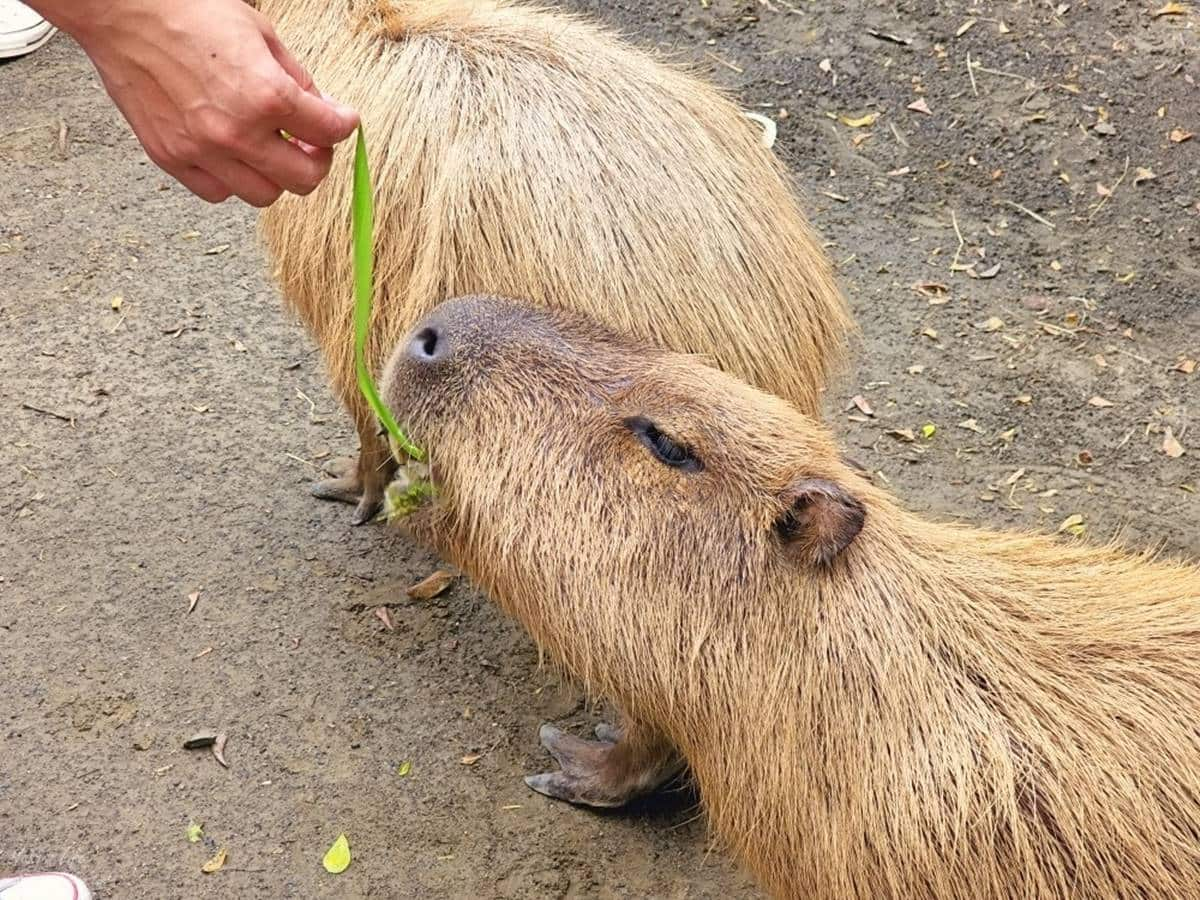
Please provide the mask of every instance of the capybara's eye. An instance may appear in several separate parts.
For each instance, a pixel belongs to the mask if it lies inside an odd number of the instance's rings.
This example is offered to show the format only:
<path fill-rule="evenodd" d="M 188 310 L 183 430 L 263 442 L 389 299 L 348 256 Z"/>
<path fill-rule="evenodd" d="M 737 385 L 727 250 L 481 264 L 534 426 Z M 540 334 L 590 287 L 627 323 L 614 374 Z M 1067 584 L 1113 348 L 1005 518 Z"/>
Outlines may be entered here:
<path fill-rule="evenodd" d="M 703 464 L 690 448 L 677 442 L 663 432 L 651 421 L 644 417 L 636 416 L 625 419 L 624 423 L 630 430 L 651 452 L 659 461 L 669 466 L 691 472 L 701 471 Z"/>

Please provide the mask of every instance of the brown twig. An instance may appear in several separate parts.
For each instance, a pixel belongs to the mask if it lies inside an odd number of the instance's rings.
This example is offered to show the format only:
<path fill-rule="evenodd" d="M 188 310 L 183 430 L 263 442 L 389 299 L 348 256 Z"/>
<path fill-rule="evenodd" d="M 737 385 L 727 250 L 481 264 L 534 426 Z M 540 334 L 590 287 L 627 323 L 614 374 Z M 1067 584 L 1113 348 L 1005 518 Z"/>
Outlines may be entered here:
<path fill-rule="evenodd" d="M 1009 200 L 1001 200 L 999 202 L 1012 208 L 1022 213 L 1054 230 L 1056 229 L 1056 225 L 1039 214 L 1020 204 Z"/>
<path fill-rule="evenodd" d="M 36 406 L 27 402 L 22 402 L 21 406 L 25 409 L 31 411 L 58 419 L 65 422 L 74 427 L 75 423 L 75 417 L 71 416 L 47 409 Z"/>

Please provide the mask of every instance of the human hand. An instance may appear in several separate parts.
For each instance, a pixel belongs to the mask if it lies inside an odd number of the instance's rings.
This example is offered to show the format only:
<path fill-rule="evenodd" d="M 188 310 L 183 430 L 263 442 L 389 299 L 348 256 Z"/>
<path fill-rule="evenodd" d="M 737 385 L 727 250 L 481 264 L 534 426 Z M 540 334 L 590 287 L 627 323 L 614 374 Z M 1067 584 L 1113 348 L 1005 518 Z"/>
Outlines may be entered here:
<path fill-rule="evenodd" d="M 284 190 L 305 195 L 318 185 L 331 167 L 332 146 L 350 135 L 358 124 L 358 113 L 320 95 L 310 76 L 282 45 L 268 20 L 240 0 L 209 0 L 203 3 L 181 3 L 159 0 L 33 0 L 42 13 L 76 38 L 95 65 L 107 89 L 152 160 L 202 199 L 218 203 L 234 195 L 259 208 L 272 204 Z"/>

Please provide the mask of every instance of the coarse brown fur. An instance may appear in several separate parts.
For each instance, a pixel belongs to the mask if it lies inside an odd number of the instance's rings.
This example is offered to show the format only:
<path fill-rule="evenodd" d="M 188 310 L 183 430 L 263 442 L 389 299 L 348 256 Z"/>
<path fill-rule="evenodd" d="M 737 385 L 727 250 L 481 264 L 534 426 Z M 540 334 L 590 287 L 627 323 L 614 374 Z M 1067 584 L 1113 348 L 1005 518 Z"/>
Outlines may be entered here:
<path fill-rule="evenodd" d="M 827 430 L 783 402 L 690 359 L 613 336 L 582 319 L 471 297 L 446 304 L 426 320 L 413 345 L 399 347 L 382 382 L 386 398 L 430 453 L 439 499 L 408 522 L 411 530 L 460 565 L 564 667 L 596 695 L 615 700 L 626 716 L 624 741 L 589 742 L 543 733 L 564 771 L 530 780 L 539 790 L 579 802 L 619 803 L 668 771 L 664 754 L 677 747 L 695 778 L 715 836 L 777 897 L 1009 900 L 1013 898 L 1183 898 L 1200 896 L 1200 568 L 1110 546 L 934 523 L 911 514 L 843 462 Z M 661 463 L 644 439 L 647 420 L 692 455 L 681 465 Z"/>
<path fill-rule="evenodd" d="M 761 142 L 762 129 L 710 85 L 571 15 L 497 0 L 436 0 L 383 3 L 364 0 L 266 0 L 259 5 L 323 90 L 360 110 L 365 127 L 376 190 L 376 306 L 368 354 L 372 370 L 381 368 L 387 352 L 420 317 L 448 296 L 472 292 L 501 293 L 587 313 L 599 320 L 679 351 L 704 353 L 719 365 L 817 415 L 820 393 L 843 354 L 851 323 L 825 254 L 800 212 L 781 166 Z M 355 417 L 363 450 L 363 472 L 371 507 L 387 478 L 374 470 L 390 460 L 357 388 L 352 353 L 352 297 L 350 255 L 351 166 L 341 155 L 327 180 L 308 198 L 286 197 L 261 214 L 261 228 L 283 294 L 320 345 L 336 392 Z M 357 489 L 353 477 L 340 485 L 344 500 Z"/>

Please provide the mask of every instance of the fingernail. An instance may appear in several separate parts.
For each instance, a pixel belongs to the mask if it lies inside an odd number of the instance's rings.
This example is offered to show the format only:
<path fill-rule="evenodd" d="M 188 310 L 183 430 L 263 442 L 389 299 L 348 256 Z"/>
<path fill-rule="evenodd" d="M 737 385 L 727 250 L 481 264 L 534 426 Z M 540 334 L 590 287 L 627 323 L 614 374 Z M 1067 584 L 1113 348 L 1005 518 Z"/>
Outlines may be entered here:
<path fill-rule="evenodd" d="M 341 118 L 358 120 L 358 112 L 353 108 L 336 100 L 328 94 L 321 92 L 322 99 L 333 107 Z"/>

